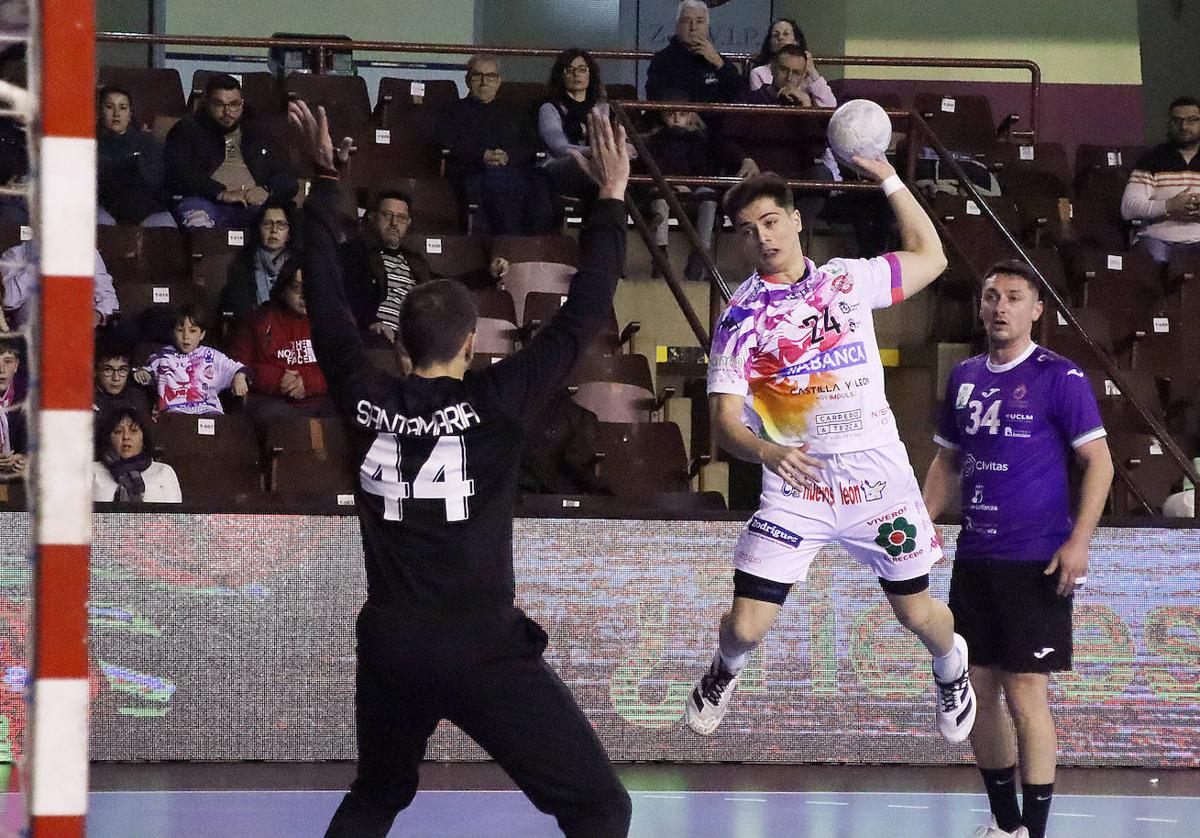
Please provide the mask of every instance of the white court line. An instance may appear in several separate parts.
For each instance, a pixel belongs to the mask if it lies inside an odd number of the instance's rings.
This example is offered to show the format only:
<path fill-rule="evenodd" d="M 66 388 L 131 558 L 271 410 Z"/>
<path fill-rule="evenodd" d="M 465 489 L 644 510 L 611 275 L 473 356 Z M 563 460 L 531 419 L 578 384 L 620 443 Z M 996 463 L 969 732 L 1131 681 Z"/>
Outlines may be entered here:
<path fill-rule="evenodd" d="M 1094 818 L 1094 815 L 1077 813 L 1057 812 L 1053 812 L 1050 814 L 1061 817 L 1082 818 Z"/>
<path fill-rule="evenodd" d="M 687 799 L 686 794 L 667 794 L 640 792 L 634 792 L 643 797 L 655 799 L 660 799 L 683 800 Z"/>
<path fill-rule="evenodd" d="M 887 804 L 887 808 L 898 809 L 927 810 L 931 808 L 928 806 L 916 805 Z"/>
<path fill-rule="evenodd" d="M 722 798 L 727 801 L 740 802 L 763 803 L 768 801 L 764 798 L 729 797 Z"/>
<path fill-rule="evenodd" d="M 973 813 L 981 813 L 990 814 L 990 809 L 971 809 L 970 811 Z"/>
<path fill-rule="evenodd" d="M 816 805 L 839 806 L 848 807 L 850 804 L 846 802 L 830 801 L 807 801 L 807 805 Z"/>
<path fill-rule="evenodd" d="M 1154 818 L 1142 817 L 1138 817 L 1134 819 L 1139 822 L 1162 823 L 1176 824 L 1180 821 L 1173 819 Z"/>

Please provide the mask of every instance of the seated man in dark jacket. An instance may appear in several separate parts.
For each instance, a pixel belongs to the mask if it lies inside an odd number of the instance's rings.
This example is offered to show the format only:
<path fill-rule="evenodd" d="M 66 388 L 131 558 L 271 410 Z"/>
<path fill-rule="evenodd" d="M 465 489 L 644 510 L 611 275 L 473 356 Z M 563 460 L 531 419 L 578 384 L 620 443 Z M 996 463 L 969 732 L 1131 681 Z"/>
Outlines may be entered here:
<path fill-rule="evenodd" d="M 287 161 L 267 145 L 263 134 L 252 119 L 243 119 L 244 101 L 240 83 L 230 75 L 215 75 L 207 81 L 200 112 L 184 118 L 167 135 L 165 153 L 168 188 L 182 197 L 177 210 L 185 227 L 248 227 L 254 223 L 261 207 L 270 199 L 278 201 L 290 200 L 297 193 L 297 179 Z"/>
<path fill-rule="evenodd" d="M 712 43 L 709 32 L 709 14 L 707 6 L 699 0 L 686 0 L 680 3 L 675 33 L 666 47 L 654 54 L 647 71 L 646 86 L 646 99 L 654 101 L 668 100 L 678 91 L 682 91 L 690 102 L 733 102 L 741 95 L 743 80 L 735 64 L 724 59 Z"/>
<path fill-rule="evenodd" d="M 535 234 L 547 232 L 552 227 L 553 215 L 548 182 L 534 166 L 537 139 L 532 118 L 526 118 L 517 107 L 496 99 L 501 85 L 501 76 L 496 58 L 483 54 L 473 56 L 468 63 L 466 77 L 469 94 L 447 109 L 440 126 L 439 140 L 450 152 L 447 175 L 456 180 L 466 201 L 480 204 L 491 234 Z"/>
<path fill-rule="evenodd" d="M 168 208 L 164 180 L 163 148 L 155 137 L 135 124 L 132 98 L 125 89 L 114 86 L 107 86 L 101 89 L 99 96 L 100 115 L 97 136 L 97 172 L 98 202 L 97 223 L 106 225 L 122 224 L 139 224 L 146 227 L 175 227 L 176 223 Z"/>

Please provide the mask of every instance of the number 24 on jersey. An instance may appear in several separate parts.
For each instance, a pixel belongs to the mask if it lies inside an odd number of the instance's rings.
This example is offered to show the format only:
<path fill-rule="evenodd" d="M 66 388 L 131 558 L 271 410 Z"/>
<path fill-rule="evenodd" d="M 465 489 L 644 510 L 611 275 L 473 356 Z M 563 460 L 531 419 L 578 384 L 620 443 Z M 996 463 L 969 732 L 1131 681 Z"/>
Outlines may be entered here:
<path fill-rule="evenodd" d="M 465 478 L 465 444 L 460 436 L 440 437 L 411 485 L 402 479 L 400 436 L 389 433 L 378 433 L 359 470 L 360 483 L 367 492 L 383 499 L 384 520 L 399 521 L 403 518 L 403 501 L 409 499 L 444 499 L 446 521 L 466 521 L 469 516 L 468 498 L 474 495 L 474 480 Z"/>

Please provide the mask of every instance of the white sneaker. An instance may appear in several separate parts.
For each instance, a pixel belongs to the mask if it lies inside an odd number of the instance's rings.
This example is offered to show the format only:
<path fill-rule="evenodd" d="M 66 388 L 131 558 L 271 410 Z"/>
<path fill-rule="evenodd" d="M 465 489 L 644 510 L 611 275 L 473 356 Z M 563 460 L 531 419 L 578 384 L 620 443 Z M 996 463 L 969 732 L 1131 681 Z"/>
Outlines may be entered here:
<path fill-rule="evenodd" d="M 934 677 L 937 694 L 937 706 L 938 728 L 944 738 L 953 743 L 958 743 L 967 739 L 971 731 L 976 715 L 977 706 L 975 694 L 969 678 L 968 655 L 965 640 L 960 634 L 954 634 L 954 646 L 959 651 L 963 665 L 962 675 L 951 681 L 943 682 Z"/>
<path fill-rule="evenodd" d="M 714 659 L 709 669 L 686 701 L 686 719 L 689 726 L 696 733 L 706 736 L 711 735 L 720 724 L 727 710 L 733 693 L 740 679 L 740 675 L 734 675 L 722 669 L 719 653 Z"/>
<path fill-rule="evenodd" d="M 998 827 L 994 819 L 990 825 L 981 825 L 973 834 L 972 838 L 1029 838 L 1029 833 L 1026 827 L 1019 825 L 1015 831 L 1009 832 L 1002 830 Z"/>

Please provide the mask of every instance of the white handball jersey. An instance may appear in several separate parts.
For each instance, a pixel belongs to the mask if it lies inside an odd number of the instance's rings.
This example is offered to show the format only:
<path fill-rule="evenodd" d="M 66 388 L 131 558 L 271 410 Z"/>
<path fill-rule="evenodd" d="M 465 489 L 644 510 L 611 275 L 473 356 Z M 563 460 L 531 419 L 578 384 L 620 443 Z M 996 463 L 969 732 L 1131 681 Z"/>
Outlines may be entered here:
<path fill-rule="evenodd" d="M 740 395 L 746 398 L 745 422 L 751 430 L 775 443 L 792 446 L 807 443 L 814 454 L 846 453 L 880 447 L 899 439 L 884 389 L 884 373 L 873 325 L 872 311 L 903 300 L 900 262 L 894 253 L 871 259 L 835 259 L 819 268 L 806 258 L 806 274 L 793 284 L 778 283 L 755 273 L 738 289 L 724 313 L 715 333 L 708 374 L 708 392 Z"/>

